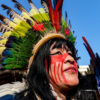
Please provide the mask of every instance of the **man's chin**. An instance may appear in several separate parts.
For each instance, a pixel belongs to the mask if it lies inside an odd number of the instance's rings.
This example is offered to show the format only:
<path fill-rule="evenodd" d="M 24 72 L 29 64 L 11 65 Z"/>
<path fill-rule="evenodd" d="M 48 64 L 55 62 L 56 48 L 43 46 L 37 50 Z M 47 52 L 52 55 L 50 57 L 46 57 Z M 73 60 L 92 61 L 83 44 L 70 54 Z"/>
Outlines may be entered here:
<path fill-rule="evenodd" d="M 70 81 L 69 85 L 73 87 L 78 85 L 79 84 L 79 80 L 77 79 Z"/>
<path fill-rule="evenodd" d="M 77 75 L 76 75 L 72 77 L 66 77 L 66 83 L 65 81 L 66 85 L 72 86 L 75 86 L 79 84 L 79 80 Z"/>

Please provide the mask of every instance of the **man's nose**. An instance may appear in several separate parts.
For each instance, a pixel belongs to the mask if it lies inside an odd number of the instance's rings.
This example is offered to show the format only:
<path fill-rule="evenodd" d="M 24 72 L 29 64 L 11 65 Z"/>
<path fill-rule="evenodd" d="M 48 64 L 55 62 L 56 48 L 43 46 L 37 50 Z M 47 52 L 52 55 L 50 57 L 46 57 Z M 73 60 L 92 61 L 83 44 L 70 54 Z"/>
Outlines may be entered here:
<path fill-rule="evenodd" d="M 66 56 L 64 63 L 67 63 L 74 64 L 75 61 L 73 57 L 69 56 L 67 58 Z"/>

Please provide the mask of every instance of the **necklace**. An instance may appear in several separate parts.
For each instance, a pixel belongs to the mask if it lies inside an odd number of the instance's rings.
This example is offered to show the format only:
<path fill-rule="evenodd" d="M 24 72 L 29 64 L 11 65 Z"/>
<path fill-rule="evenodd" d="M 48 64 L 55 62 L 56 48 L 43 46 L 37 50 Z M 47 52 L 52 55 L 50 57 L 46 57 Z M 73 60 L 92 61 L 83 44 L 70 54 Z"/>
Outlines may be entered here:
<path fill-rule="evenodd" d="M 52 90 L 51 91 L 54 96 L 56 99 L 57 100 L 64 100 L 60 97 L 59 96 L 54 90 L 53 86 L 50 84 L 50 86 Z"/>

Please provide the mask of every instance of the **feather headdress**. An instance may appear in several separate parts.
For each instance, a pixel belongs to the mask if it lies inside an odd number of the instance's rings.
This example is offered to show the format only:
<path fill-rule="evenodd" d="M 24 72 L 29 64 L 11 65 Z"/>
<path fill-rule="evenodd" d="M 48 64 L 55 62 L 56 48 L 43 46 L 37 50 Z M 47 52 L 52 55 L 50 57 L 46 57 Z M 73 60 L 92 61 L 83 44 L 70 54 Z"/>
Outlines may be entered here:
<path fill-rule="evenodd" d="M 95 55 L 88 42 L 85 37 L 82 37 L 83 41 L 84 41 L 84 45 L 86 48 L 91 58 L 92 64 L 93 62 L 94 70 L 95 74 L 97 83 L 97 88 L 100 95 L 100 58 L 97 52 L 96 55 Z"/>
<path fill-rule="evenodd" d="M 75 39 L 75 38 L 73 35 L 73 34 L 70 29 L 70 26 L 67 25 L 67 13 L 66 16 L 66 22 L 62 17 L 62 8 L 63 0 L 53 0 L 53 6 L 51 0 L 41 0 L 41 4 L 43 5 L 44 9 L 43 8 L 37 9 L 32 0 L 28 0 L 29 5 L 30 3 L 31 9 L 29 13 L 18 1 L 14 0 L 11 1 L 14 3 L 15 3 L 15 7 L 22 13 L 20 14 L 19 15 L 16 11 L 9 7 L 3 4 L 1 5 L 3 9 L 7 11 L 8 16 L 10 16 L 10 19 L 0 14 L 0 32 L 2 32 L 2 35 L 0 39 L 0 76 L 5 75 L 5 80 L 10 75 L 14 76 L 13 75 L 17 76 L 17 74 L 22 77 L 23 75 L 24 77 L 24 72 L 26 72 L 28 66 L 29 60 L 29 58 L 33 55 L 32 52 L 34 45 L 36 45 L 39 40 L 45 36 L 45 34 L 50 33 L 50 34 L 54 33 L 57 34 L 53 37 L 57 36 L 59 37 L 69 39 L 74 45 Z M 0 78 L 1 82 L 2 80 L 2 78 Z M 59 33 L 61 34 L 63 35 L 59 35 Z M 43 40 L 45 40 L 44 38 Z M 9 78 L 8 79 L 9 81 Z"/>

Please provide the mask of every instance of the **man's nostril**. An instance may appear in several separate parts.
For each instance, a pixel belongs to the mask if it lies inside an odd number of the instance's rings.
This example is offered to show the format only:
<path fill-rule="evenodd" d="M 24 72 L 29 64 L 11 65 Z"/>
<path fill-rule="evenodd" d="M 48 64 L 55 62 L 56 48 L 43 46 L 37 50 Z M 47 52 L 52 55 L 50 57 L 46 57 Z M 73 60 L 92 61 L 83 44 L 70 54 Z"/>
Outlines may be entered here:
<path fill-rule="evenodd" d="M 68 60 L 64 61 L 64 63 L 69 63 L 74 64 L 74 60 Z"/>
<path fill-rule="evenodd" d="M 71 64 L 74 64 L 74 61 L 71 61 Z"/>

